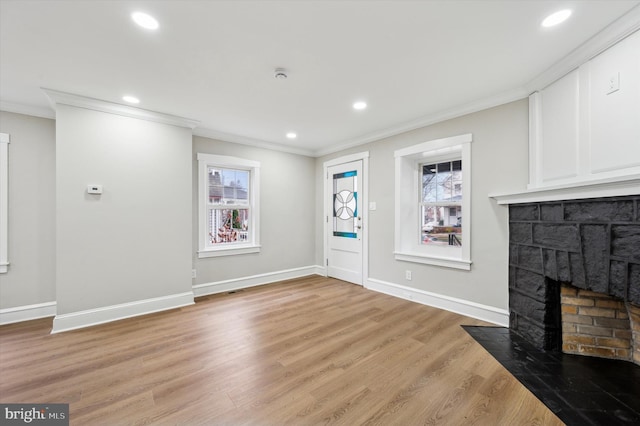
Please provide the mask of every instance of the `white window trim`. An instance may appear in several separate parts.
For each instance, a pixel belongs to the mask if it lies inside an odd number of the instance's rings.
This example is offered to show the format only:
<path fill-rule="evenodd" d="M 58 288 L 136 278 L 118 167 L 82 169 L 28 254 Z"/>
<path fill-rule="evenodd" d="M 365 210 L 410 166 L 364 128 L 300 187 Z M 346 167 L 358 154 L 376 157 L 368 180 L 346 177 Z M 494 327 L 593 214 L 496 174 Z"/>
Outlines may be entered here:
<path fill-rule="evenodd" d="M 470 209 L 471 187 L 471 150 L 472 134 L 464 134 L 457 136 L 428 141 L 395 151 L 395 221 L 394 254 L 397 260 L 467 270 L 471 270 L 471 213 Z M 421 227 L 418 209 L 420 193 L 420 165 L 428 162 L 454 159 L 461 158 L 463 163 L 462 172 L 463 187 L 462 212 L 462 223 L 464 228 L 465 240 L 461 248 L 426 246 L 420 243 L 421 233 Z"/>
<path fill-rule="evenodd" d="M 197 153 L 198 164 L 199 224 L 198 230 L 199 240 L 198 258 L 204 258 L 255 253 L 260 252 L 261 247 L 259 236 L 259 214 L 260 162 L 235 157 L 210 154 Z M 206 241 L 207 217 L 208 182 L 208 169 L 210 165 L 226 168 L 250 170 L 250 181 L 249 185 L 251 213 L 250 218 L 251 241 L 247 243 L 230 244 L 217 247 L 208 247 Z"/>
<path fill-rule="evenodd" d="M 8 148 L 10 141 L 10 135 L 5 133 L 0 133 L 0 273 L 7 273 L 9 264 L 8 257 Z"/>

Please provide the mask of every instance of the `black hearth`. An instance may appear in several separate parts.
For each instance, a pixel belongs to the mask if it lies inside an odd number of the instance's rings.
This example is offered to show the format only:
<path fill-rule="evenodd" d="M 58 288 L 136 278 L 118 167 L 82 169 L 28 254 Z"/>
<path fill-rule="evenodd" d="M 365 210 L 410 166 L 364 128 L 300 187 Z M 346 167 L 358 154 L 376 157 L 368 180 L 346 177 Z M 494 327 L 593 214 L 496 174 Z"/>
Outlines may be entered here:
<path fill-rule="evenodd" d="M 507 329 L 499 327 L 485 327 L 463 326 L 468 333 L 568 426 L 593 426 L 636 425 L 640 424 L 640 366 L 624 361 L 565 354 L 558 351 L 546 351 L 536 348 L 523 338 Z"/>

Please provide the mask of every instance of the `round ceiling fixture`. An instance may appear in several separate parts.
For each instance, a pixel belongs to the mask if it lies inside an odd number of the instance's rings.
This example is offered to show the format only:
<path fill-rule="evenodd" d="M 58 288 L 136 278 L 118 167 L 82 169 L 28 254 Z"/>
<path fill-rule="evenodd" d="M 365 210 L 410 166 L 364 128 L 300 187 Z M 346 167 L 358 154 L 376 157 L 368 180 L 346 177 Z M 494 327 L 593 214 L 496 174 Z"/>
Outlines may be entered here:
<path fill-rule="evenodd" d="M 295 139 L 297 138 L 297 134 L 294 132 L 288 132 L 286 135 L 287 138 L 290 139 Z"/>
<path fill-rule="evenodd" d="M 283 68 L 276 68 L 274 72 L 274 77 L 279 80 L 283 80 L 288 78 L 288 76 L 285 69 Z"/>
<path fill-rule="evenodd" d="M 131 16 L 134 22 L 145 29 L 154 30 L 158 29 L 159 25 L 158 21 L 150 15 L 143 12 L 135 12 L 131 14 Z"/>
<path fill-rule="evenodd" d="M 367 103 L 363 101 L 357 101 L 352 105 L 355 110 L 363 110 L 367 108 Z"/>
<path fill-rule="evenodd" d="M 564 9 L 566 10 L 561 10 L 550 15 L 543 20 L 541 24 L 544 27 L 551 27 L 559 24 L 563 22 L 571 16 L 572 11 L 568 9 Z"/>
<path fill-rule="evenodd" d="M 124 101 L 129 103 L 136 104 L 140 103 L 140 100 L 137 98 L 133 96 L 129 95 L 126 95 L 121 98 L 124 100 Z"/>

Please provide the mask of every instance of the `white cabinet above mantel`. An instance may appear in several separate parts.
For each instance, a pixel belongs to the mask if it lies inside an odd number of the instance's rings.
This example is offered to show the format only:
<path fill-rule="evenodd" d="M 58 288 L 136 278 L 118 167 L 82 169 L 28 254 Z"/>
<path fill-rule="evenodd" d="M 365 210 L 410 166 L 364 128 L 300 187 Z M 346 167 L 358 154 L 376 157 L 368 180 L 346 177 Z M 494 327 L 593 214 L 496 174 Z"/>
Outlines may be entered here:
<path fill-rule="evenodd" d="M 632 34 L 543 89 L 530 95 L 529 176 L 528 193 L 545 190 L 566 192 L 572 188 L 579 192 L 578 188 L 593 187 L 596 182 L 632 181 L 640 175 L 640 30 Z"/>

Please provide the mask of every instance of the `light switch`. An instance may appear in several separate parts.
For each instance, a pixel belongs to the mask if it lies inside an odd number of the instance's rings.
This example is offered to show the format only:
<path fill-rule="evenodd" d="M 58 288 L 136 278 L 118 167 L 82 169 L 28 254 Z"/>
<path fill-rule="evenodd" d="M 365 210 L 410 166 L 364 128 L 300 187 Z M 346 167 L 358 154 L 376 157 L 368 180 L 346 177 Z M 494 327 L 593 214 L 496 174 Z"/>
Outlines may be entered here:
<path fill-rule="evenodd" d="M 620 89 L 620 74 L 619 72 L 610 76 L 609 79 L 607 87 L 607 94 L 610 94 Z"/>
<path fill-rule="evenodd" d="M 369 205 L 369 210 L 373 211 L 376 210 L 377 207 L 376 202 L 370 202 Z"/>
<path fill-rule="evenodd" d="M 89 185 L 87 189 L 87 192 L 90 194 L 102 194 L 103 190 L 103 189 L 102 185 Z"/>

